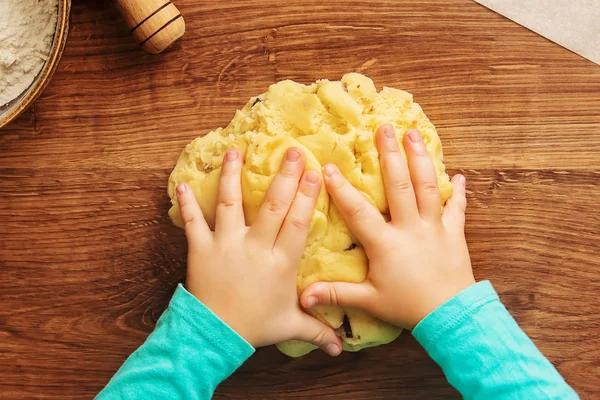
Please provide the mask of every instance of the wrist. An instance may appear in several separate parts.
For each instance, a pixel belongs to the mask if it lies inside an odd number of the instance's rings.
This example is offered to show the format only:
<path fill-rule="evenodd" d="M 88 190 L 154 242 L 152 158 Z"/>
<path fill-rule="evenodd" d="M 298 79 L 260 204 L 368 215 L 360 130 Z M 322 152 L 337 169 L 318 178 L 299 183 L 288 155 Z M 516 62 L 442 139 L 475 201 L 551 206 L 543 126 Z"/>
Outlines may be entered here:
<path fill-rule="evenodd" d="M 438 307 L 417 324 L 412 331 L 412 335 L 426 348 L 435 345 L 440 337 L 448 334 L 449 331 L 453 331 L 474 313 L 491 302 L 498 301 L 498 296 L 489 281 L 481 281 L 468 287 Z"/>
<path fill-rule="evenodd" d="M 193 284 L 186 283 L 185 288 L 193 297 L 205 307 L 212 312 L 212 314 L 244 340 L 254 348 L 260 347 L 259 340 L 257 340 L 249 329 L 250 323 L 235 315 L 236 306 L 232 306 L 230 301 L 220 301 L 211 296 L 204 291 L 200 291 L 195 289 Z"/>
<path fill-rule="evenodd" d="M 202 336 L 229 353 L 237 351 L 236 349 L 243 349 L 244 352 L 250 354 L 254 351 L 254 347 L 245 337 L 241 335 L 227 323 L 209 307 L 190 292 L 180 283 L 169 305 L 169 310 L 179 318 L 189 324 L 195 332 L 194 336 Z"/>
<path fill-rule="evenodd" d="M 433 313 L 453 298 L 470 287 L 476 284 L 474 277 L 471 277 L 455 284 L 449 285 L 441 290 L 438 288 L 430 293 L 427 299 L 421 303 L 424 306 L 415 308 L 415 313 L 409 324 L 408 329 L 412 330 L 423 320 L 429 315 Z"/>

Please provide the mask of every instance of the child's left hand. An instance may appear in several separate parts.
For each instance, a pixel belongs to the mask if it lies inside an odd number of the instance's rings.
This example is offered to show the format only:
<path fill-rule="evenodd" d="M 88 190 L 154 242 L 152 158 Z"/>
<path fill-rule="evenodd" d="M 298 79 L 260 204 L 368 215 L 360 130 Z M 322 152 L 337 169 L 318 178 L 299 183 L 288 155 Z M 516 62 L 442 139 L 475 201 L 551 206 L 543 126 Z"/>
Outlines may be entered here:
<path fill-rule="evenodd" d="M 252 227 L 246 227 L 244 219 L 240 178 L 243 157 L 238 150 L 231 150 L 225 154 L 218 191 L 215 232 L 210 231 L 190 186 L 181 183 L 177 188 L 178 200 L 188 242 L 188 258 L 186 286 L 190 292 L 255 348 L 293 339 L 311 342 L 334 357 L 341 352 L 341 340 L 331 328 L 302 311 L 298 299 L 296 285 L 297 268 L 305 246 L 311 219 L 321 185 L 319 173 L 308 170 L 304 172 L 305 159 L 301 149 L 291 148 L 286 153 L 280 169 L 266 195 L 258 216 Z"/>

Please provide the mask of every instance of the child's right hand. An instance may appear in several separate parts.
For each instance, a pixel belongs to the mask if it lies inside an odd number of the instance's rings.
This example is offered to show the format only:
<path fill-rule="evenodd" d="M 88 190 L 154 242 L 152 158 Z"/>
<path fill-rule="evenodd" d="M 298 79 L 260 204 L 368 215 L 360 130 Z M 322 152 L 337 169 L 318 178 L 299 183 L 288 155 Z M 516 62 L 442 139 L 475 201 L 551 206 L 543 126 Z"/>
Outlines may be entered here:
<path fill-rule="evenodd" d="M 454 191 L 442 214 L 440 197 L 435 170 L 419 132 L 413 129 L 408 131 L 404 137 L 403 143 L 407 156 L 407 162 L 402 155 L 392 125 L 383 125 L 378 130 L 376 139 L 391 218 L 391 222 L 386 222 L 380 213 L 348 182 L 334 165 L 325 165 L 325 181 L 327 189 L 351 230 L 364 247 L 369 259 L 369 274 L 363 283 L 321 282 L 313 284 L 302 293 L 301 303 L 306 309 L 319 305 L 335 305 L 362 309 L 379 318 L 401 327 L 411 329 L 427 315 L 462 290 L 475 283 L 464 233 L 465 210 L 466 206 L 464 175 L 453 176 Z"/>

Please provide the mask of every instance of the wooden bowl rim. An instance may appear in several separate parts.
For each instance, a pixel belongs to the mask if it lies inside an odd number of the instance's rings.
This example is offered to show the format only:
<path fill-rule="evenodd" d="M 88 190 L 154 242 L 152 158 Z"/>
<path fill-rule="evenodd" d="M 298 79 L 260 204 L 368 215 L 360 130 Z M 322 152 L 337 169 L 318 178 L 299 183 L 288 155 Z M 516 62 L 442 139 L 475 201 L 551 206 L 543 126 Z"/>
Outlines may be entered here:
<path fill-rule="evenodd" d="M 0 117 L 0 129 L 16 118 L 35 101 L 50 81 L 55 71 L 63 53 L 67 41 L 69 30 L 69 21 L 71 5 L 71 0 L 58 0 L 58 14 L 57 25 L 53 41 L 48 58 L 41 71 L 26 91 L 24 96 L 14 105 L 10 107 L 6 113 Z"/>

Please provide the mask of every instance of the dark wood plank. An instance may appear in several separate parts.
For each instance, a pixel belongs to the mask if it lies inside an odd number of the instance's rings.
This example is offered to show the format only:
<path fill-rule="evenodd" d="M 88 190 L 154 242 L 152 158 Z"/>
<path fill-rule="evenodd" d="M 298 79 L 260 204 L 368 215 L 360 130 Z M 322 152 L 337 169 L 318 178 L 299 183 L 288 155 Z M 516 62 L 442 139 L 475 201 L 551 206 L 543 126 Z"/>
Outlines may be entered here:
<path fill-rule="evenodd" d="M 450 170 L 464 172 L 469 182 L 468 238 L 477 279 L 490 279 L 515 318 L 583 398 L 591 398 L 600 391 L 600 308 L 598 304 L 600 252 L 598 201 L 600 197 L 600 68 L 468 0 L 388 1 L 212 2 L 176 1 L 187 22 L 187 35 L 169 52 L 156 56 L 144 55 L 133 42 L 111 2 L 86 2 L 74 1 L 71 36 L 58 71 L 42 97 L 20 118 L 0 132 L 0 357 L 0 392 L 5 399 L 76 399 L 93 397 L 152 329 L 185 271 L 185 238 L 167 219 L 166 179 L 182 147 L 194 137 L 227 123 L 236 109 L 277 80 L 288 78 L 308 83 L 319 78 L 338 78 L 348 71 L 360 71 L 373 78 L 379 87 L 385 85 L 410 90 L 440 131 Z M 286 358 L 272 348 L 261 350 L 220 387 L 215 398 L 458 398 L 440 371 L 407 333 L 394 344 L 332 359 L 318 353 L 296 360 Z"/>

